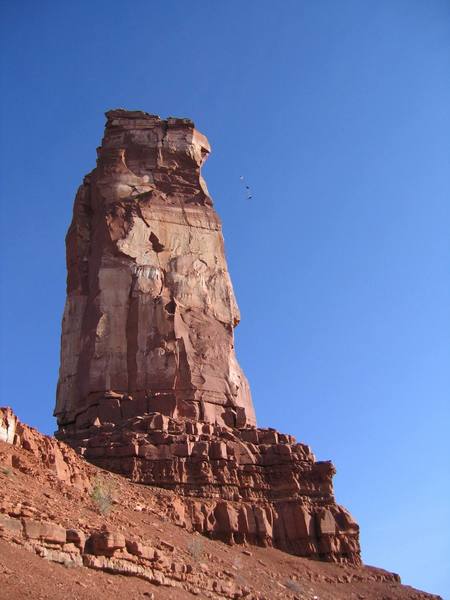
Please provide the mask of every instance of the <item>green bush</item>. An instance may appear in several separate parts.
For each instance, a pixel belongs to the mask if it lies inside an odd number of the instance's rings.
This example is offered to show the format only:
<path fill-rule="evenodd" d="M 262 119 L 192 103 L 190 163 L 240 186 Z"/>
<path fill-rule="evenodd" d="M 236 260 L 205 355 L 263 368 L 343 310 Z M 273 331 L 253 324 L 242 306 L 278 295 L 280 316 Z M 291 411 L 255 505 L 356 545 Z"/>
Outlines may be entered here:
<path fill-rule="evenodd" d="M 110 483 L 97 478 L 94 482 L 90 495 L 93 502 L 96 506 L 98 511 L 103 515 L 107 515 L 111 511 L 114 500 L 114 486 Z"/>

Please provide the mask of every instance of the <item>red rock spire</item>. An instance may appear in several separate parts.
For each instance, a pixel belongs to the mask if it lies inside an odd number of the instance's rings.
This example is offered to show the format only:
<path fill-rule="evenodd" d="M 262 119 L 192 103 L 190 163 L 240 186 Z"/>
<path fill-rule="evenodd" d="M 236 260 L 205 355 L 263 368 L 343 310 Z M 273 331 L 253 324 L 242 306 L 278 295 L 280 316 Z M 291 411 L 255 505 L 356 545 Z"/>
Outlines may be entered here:
<path fill-rule="evenodd" d="M 199 171 L 210 149 L 206 138 L 196 131 L 192 122 L 184 119 L 163 119 L 144 113 L 118 110 L 107 113 L 108 120 L 96 168 L 85 180 L 76 197 L 73 220 L 67 236 L 68 293 L 63 322 L 60 377 L 56 410 L 59 426 L 57 435 L 95 464 L 140 483 L 172 489 L 178 494 L 175 516 L 181 524 L 228 543 L 243 542 L 273 546 L 305 557 L 360 564 L 359 528 L 348 512 L 334 501 L 332 479 L 335 471 L 332 463 L 317 461 L 308 446 L 272 429 L 257 429 L 249 388 L 234 354 L 233 329 L 240 319 L 226 265 L 221 225 Z"/>
<path fill-rule="evenodd" d="M 85 179 L 76 197 L 72 222 L 67 235 L 67 300 L 62 326 L 61 364 L 55 413 L 61 425 L 116 421 L 125 410 L 127 416 L 155 411 L 179 418 L 187 417 L 232 425 L 255 424 L 255 417 L 248 384 L 237 362 L 234 350 L 233 331 L 240 317 L 227 267 L 220 221 L 214 209 L 200 170 L 210 151 L 207 139 L 195 129 L 191 120 L 170 118 L 166 120 L 138 111 L 113 110 L 108 112 L 104 138 L 98 152 L 97 166 Z"/>

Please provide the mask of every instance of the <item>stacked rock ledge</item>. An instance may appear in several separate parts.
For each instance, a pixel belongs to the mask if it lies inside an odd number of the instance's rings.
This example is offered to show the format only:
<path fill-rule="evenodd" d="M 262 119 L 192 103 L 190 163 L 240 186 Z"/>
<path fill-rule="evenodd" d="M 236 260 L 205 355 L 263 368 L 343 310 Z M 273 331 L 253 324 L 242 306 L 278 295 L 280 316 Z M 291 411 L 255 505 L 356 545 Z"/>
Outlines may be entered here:
<path fill-rule="evenodd" d="M 70 433 L 66 431 L 58 433 L 87 459 L 102 468 L 125 476 L 136 482 L 174 490 L 183 500 L 180 519 L 187 520 L 197 531 L 229 543 L 248 543 L 273 546 L 300 556 L 332 561 L 359 564 L 358 526 L 346 510 L 336 504 L 333 496 L 332 479 L 335 471 L 331 462 L 318 462 L 307 445 L 296 442 L 293 437 L 270 429 L 259 429 L 255 427 L 233 428 L 199 421 L 174 419 L 158 413 L 128 419 L 120 424 L 95 425 L 88 429 Z"/>

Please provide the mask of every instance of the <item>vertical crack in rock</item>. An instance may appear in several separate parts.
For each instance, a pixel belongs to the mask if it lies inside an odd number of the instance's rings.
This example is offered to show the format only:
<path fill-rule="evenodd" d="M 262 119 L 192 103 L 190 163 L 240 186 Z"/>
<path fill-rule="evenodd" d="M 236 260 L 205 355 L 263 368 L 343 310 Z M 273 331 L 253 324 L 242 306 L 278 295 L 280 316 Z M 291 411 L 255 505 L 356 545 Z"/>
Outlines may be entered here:
<path fill-rule="evenodd" d="M 139 279 L 141 272 L 138 268 L 133 275 L 129 298 L 129 307 L 126 325 L 127 337 L 127 361 L 128 383 L 128 392 L 131 393 L 137 389 L 137 370 L 138 372 L 137 358 L 139 343 L 138 335 L 139 321 Z"/>
<path fill-rule="evenodd" d="M 150 227 L 150 225 L 145 218 L 140 207 L 138 201 L 136 205 L 136 210 L 139 216 L 143 221 L 147 227 Z M 152 235 L 154 235 L 153 233 Z"/>
<path fill-rule="evenodd" d="M 67 234 L 67 297 L 62 326 L 60 369 L 55 412 L 59 428 L 57 436 L 72 445 L 90 461 L 139 482 L 176 490 L 193 529 L 230 543 L 246 542 L 274 546 L 298 555 L 339 562 L 360 563 L 359 528 L 347 511 L 335 503 L 332 486 L 333 464 L 316 460 L 309 447 L 271 429 L 257 429 L 250 389 L 234 352 L 234 329 L 240 317 L 226 263 L 221 226 L 200 171 L 211 149 L 207 140 L 188 119 L 163 119 L 143 112 L 119 110 L 109 111 L 96 168 L 86 176 L 76 195 L 72 221 Z"/>

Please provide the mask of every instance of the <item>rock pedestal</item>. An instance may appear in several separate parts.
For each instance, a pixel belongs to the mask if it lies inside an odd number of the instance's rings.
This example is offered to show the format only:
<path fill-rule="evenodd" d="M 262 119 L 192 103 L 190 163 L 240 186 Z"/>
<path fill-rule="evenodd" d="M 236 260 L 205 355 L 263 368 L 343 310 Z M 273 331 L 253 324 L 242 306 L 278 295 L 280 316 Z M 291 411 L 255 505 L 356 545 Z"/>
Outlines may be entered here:
<path fill-rule="evenodd" d="M 106 128 L 96 167 L 85 179 L 76 196 L 73 219 L 67 235 L 67 300 L 63 319 L 60 375 L 55 413 L 59 426 L 58 437 L 72 445 L 93 463 L 144 484 L 172 489 L 179 494 L 180 501 L 174 505 L 174 517 L 203 533 L 228 542 L 246 542 L 273 546 L 301 556 L 356 564 L 360 562 L 358 527 L 346 510 L 335 503 L 332 487 L 334 468 L 330 462 L 317 462 L 308 447 L 272 429 L 257 429 L 249 387 L 234 354 L 233 330 L 240 318 L 227 268 L 219 220 L 199 170 L 209 152 L 209 144 L 188 119 L 162 119 L 144 112 L 108 111 Z"/>

